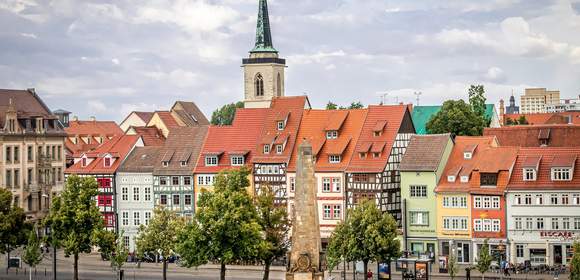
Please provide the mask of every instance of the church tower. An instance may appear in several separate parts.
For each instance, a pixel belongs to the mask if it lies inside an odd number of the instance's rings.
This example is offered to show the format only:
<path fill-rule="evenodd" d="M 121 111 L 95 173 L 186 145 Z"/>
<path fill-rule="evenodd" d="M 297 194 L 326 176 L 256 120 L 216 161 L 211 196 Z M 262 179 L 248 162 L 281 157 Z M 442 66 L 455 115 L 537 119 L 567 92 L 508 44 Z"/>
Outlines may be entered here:
<path fill-rule="evenodd" d="M 269 108 L 272 98 L 280 96 L 284 96 L 285 84 L 284 86 L 285 74 L 285 59 L 279 58 L 278 52 L 273 46 L 267 4 L 267 0 L 259 0 L 259 9 L 257 22 L 255 47 L 250 52 L 249 58 L 243 59 L 244 79 L 244 102 L 245 108 Z"/>

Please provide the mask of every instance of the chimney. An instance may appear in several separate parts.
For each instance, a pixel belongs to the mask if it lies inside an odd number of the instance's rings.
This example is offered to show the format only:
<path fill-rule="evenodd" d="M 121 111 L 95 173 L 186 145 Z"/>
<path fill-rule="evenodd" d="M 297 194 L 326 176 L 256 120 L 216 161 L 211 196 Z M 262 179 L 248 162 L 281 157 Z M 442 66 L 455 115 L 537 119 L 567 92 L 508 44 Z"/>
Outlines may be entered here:
<path fill-rule="evenodd" d="M 96 122 L 96 117 L 95 116 L 91 116 L 90 119 L 90 121 L 95 122 Z"/>

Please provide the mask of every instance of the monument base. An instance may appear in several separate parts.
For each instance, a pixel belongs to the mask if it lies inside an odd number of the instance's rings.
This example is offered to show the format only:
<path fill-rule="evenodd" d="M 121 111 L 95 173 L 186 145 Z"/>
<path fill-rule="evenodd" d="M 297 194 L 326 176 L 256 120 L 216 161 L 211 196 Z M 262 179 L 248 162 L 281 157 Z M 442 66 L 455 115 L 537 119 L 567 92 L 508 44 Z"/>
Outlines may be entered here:
<path fill-rule="evenodd" d="M 318 273 L 310 272 L 298 272 L 292 273 L 288 272 L 287 274 L 286 272 L 286 280 L 324 280 L 324 272 L 316 272 Z"/>

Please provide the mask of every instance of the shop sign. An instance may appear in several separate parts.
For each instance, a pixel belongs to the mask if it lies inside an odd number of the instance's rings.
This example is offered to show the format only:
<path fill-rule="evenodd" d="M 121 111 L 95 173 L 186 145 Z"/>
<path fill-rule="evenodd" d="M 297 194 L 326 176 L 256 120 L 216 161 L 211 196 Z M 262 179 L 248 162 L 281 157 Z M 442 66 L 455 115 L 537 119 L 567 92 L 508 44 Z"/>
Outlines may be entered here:
<path fill-rule="evenodd" d="M 540 237 L 546 239 L 563 239 L 567 240 L 569 239 L 573 239 L 575 236 L 574 232 L 568 231 L 541 231 L 540 233 Z"/>

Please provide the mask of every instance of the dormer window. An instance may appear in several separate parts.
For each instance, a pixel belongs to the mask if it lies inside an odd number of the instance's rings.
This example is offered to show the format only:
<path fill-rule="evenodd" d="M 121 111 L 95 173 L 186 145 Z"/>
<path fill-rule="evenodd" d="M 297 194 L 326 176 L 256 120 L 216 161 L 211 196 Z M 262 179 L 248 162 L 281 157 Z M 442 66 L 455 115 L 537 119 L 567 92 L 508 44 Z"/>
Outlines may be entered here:
<path fill-rule="evenodd" d="M 217 166 L 218 164 L 218 157 L 216 156 L 206 156 L 205 159 L 205 165 L 208 166 Z"/>
<path fill-rule="evenodd" d="M 382 135 L 382 131 L 374 131 L 373 133 L 374 137 L 380 137 Z"/>
<path fill-rule="evenodd" d="M 330 131 L 327 131 L 326 134 L 326 138 L 329 139 L 337 139 L 338 137 L 338 131 L 334 130 Z"/>
<path fill-rule="evenodd" d="M 551 177 L 552 181 L 570 181 L 572 178 L 572 168 L 552 168 L 551 171 Z"/>
<path fill-rule="evenodd" d="M 277 124 L 277 129 L 280 130 L 284 130 L 285 126 L 285 121 L 278 121 Z"/>
<path fill-rule="evenodd" d="M 276 153 L 278 154 L 282 154 L 283 152 L 283 145 L 276 145 Z"/>
<path fill-rule="evenodd" d="M 110 167 L 111 165 L 111 158 L 109 157 L 105 157 L 104 160 L 104 167 Z"/>
<path fill-rule="evenodd" d="M 473 154 L 471 153 L 473 152 L 464 152 L 464 159 L 472 159 Z"/>
<path fill-rule="evenodd" d="M 374 152 L 373 153 L 373 158 L 380 158 L 381 154 L 382 153 Z"/>
<path fill-rule="evenodd" d="M 87 166 L 87 162 L 88 162 L 86 157 L 81 159 L 81 163 L 82 167 L 86 167 Z"/>
<path fill-rule="evenodd" d="M 188 162 L 186 161 L 181 161 L 180 163 L 181 167 L 186 167 Z"/>
<path fill-rule="evenodd" d="M 447 178 L 448 182 L 455 182 L 456 180 L 456 176 L 452 175 L 449 175 Z"/>
<path fill-rule="evenodd" d="M 329 158 L 329 163 L 340 163 L 341 159 L 341 156 L 339 155 L 330 155 Z"/>
<path fill-rule="evenodd" d="M 365 153 L 361 152 L 360 154 L 359 152 L 359 156 L 361 159 L 365 159 L 367 155 L 367 153 Z"/>
<path fill-rule="evenodd" d="M 480 176 L 480 186 L 497 186 L 498 173 L 481 173 Z"/>
<path fill-rule="evenodd" d="M 164 167 L 168 167 L 169 165 L 169 161 L 162 161 L 162 166 Z"/>
<path fill-rule="evenodd" d="M 466 175 L 460 177 L 461 184 L 462 183 L 467 183 L 469 180 L 469 176 L 464 176 Z"/>
<path fill-rule="evenodd" d="M 533 168 L 524 168 L 523 171 L 523 177 L 524 181 L 535 181 L 537 177 L 537 174 L 535 169 Z"/>
<path fill-rule="evenodd" d="M 238 155 L 234 156 L 231 156 L 231 165 L 234 166 L 240 166 L 244 165 L 244 156 Z"/>
<path fill-rule="evenodd" d="M 269 144 L 265 144 L 263 148 L 263 153 L 265 154 L 269 154 L 270 152 L 270 146 Z"/>

